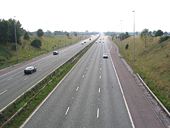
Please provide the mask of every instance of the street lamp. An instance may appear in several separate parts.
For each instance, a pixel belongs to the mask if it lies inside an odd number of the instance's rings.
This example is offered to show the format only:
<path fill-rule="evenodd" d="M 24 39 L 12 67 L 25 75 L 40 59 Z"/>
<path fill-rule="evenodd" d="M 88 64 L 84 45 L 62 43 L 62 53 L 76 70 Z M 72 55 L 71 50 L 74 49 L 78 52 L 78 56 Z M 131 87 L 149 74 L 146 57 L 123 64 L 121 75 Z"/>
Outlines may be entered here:
<path fill-rule="evenodd" d="M 17 39 L 16 30 L 16 26 L 15 15 L 14 18 L 14 30 L 15 42 L 16 50 L 17 62 L 18 64 L 18 52 Z"/>
<path fill-rule="evenodd" d="M 122 42 L 122 20 L 120 20 L 120 42 Z"/>
<path fill-rule="evenodd" d="M 131 11 L 133 12 L 133 35 L 134 33 L 133 38 L 133 65 L 135 62 L 135 10 Z"/>
<path fill-rule="evenodd" d="M 122 34 L 122 22 L 124 21 L 120 20 L 120 28 Z"/>

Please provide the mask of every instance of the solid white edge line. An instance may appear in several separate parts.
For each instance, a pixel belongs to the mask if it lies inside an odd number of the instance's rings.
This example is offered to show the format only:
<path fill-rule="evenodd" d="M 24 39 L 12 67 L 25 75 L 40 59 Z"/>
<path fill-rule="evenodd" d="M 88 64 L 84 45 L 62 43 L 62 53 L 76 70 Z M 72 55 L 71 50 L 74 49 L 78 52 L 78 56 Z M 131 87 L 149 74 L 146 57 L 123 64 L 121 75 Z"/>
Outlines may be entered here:
<path fill-rule="evenodd" d="M 57 88 L 65 79 L 74 69 L 80 62 L 82 59 L 82 58 L 85 54 L 79 59 L 79 60 L 72 68 L 64 77 L 56 86 L 49 94 L 41 103 L 33 112 L 26 120 L 20 127 L 21 128 L 23 128 L 28 122 L 32 117 L 38 110 L 47 100 Z"/>
<path fill-rule="evenodd" d="M 68 107 L 65 113 L 66 116 L 69 110 L 69 107 Z"/>
<path fill-rule="evenodd" d="M 111 56 L 111 54 L 109 51 L 110 55 L 110 56 L 113 68 L 115 72 L 117 80 L 118 80 L 118 83 L 123 97 L 123 99 L 125 103 L 126 108 L 129 116 L 132 127 L 132 128 L 136 128 L 135 127 L 131 114 L 126 100 L 123 89 L 122 88 L 122 84 L 121 86 L 120 80 L 117 73 L 116 69 Z"/>
<path fill-rule="evenodd" d="M 0 93 L 1 96 L 3 94 L 8 91 L 6 90 L 4 90 L 4 91 Z"/>
<path fill-rule="evenodd" d="M 10 105 L 13 103 L 23 95 L 34 87 L 40 82 L 53 72 L 58 68 L 64 64 L 62 64 L 60 65 L 51 72 L 46 75 L 41 79 L 29 88 L 20 95 L 17 97 L 12 101 L 0 110 L 1 113 L 4 109 L 5 109 Z"/>
<path fill-rule="evenodd" d="M 25 91 L 13 100 L 11 102 L 1 109 L 0 108 L 0 112 L 1 112 L 5 109 L 10 105 L 13 103 L 23 95 L 30 90 L 40 82 L 44 79 L 50 74 L 60 67 L 61 66 L 65 63 L 64 61 L 64 63 L 60 65 L 53 70 L 52 71 L 52 72 L 51 72 L 46 75 L 32 86 Z M 67 62 L 71 57 L 66 61 Z M 18 69 L 20 69 L 19 67 Z M 15 70 L 17 70 L 16 68 Z M 85 46 L 84 45 L 84 47 L 85 47 Z M 73 54 L 73 56 L 74 56 L 74 55 Z M 0 75 L 0 77 L 1 77 L 1 76 Z"/>
<path fill-rule="evenodd" d="M 49 57 L 49 54 L 50 56 L 52 52 L 50 52 L 46 54 L 48 56 L 45 56 L 41 58 L 40 58 L 37 60 L 29 63 L 20 67 L 10 71 L 11 72 L 8 72 L 2 75 L 0 75 L 0 78 L 5 76 L 16 71 L 21 69 L 29 65 L 35 65 L 35 63 L 36 63 L 43 60 L 44 59 L 48 57 Z M 61 48 L 58 50 L 64 52 L 65 51 L 69 48 L 75 46 L 73 45 L 78 45 L 79 47 L 79 42 L 72 45 Z M 6 70 L 7 70 L 7 68 L 14 67 L 17 65 L 16 63 L 16 65 L 5 68 L 6 69 L 1 69 L 0 71 L 3 70 L 1 71 Z M 33 59 L 37 59 L 35 58 L 37 57 L 33 58 Z M 44 55 L 43 53 L 42 55 Z M 23 63 L 25 63 L 24 61 Z M 18 64 L 20 64 L 19 62 Z M 86 46 L 87 46 L 87 45 L 86 44 Z M 85 46 L 84 45 L 84 47 L 85 47 Z M 31 58 L 31 60 L 32 60 L 32 59 Z M 29 61 L 29 60 L 28 59 L 28 61 Z"/>

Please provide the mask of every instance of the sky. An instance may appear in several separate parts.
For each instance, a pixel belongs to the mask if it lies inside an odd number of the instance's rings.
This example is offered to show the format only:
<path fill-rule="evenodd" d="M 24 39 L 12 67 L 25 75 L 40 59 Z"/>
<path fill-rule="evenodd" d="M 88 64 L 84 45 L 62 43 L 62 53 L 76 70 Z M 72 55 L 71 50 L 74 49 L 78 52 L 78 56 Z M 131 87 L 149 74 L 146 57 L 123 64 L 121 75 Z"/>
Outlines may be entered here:
<path fill-rule="evenodd" d="M 24 29 L 28 31 L 37 31 L 40 27 L 44 31 L 50 30 L 51 31 L 86 31 L 86 30 L 90 31 L 107 32 L 105 31 L 128 32 L 133 32 L 133 27 L 135 22 L 135 31 L 141 31 L 146 28 L 152 31 L 155 30 L 161 29 L 161 30 L 170 32 L 170 27 L 169 6 L 170 0 L 0 0 L 0 19 L 5 19 L 14 18 L 20 21 Z M 135 9 L 135 13 L 131 12 Z"/>

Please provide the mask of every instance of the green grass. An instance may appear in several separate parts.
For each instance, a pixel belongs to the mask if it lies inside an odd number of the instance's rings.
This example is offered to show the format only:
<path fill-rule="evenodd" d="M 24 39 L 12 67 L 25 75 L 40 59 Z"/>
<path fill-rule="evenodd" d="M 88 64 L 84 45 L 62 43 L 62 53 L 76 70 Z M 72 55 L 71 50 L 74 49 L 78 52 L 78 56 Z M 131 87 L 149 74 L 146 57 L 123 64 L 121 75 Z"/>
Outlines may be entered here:
<path fill-rule="evenodd" d="M 166 107 L 170 112 L 170 40 L 161 43 L 158 43 L 159 38 L 155 38 L 149 39 L 151 40 L 147 42 L 147 47 L 145 48 L 144 42 L 138 37 L 136 37 L 135 50 L 135 57 L 136 59 L 134 64 L 133 61 L 133 38 L 131 37 L 121 42 L 117 41 L 119 40 L 114 40 L 118 46 L 123 57 L 124 57 L 134 70 L 135 72 L 140 74 L 151 89 Z M 128 44 L 129 44 L 129 46 L 128 50 L 125 49 L 125 45 Z"/>
<path fill-rule="evenodd" d="M 86 52 L 92 45 L 94 43 L 91 43 L 91 44 L 87 46 L 73 57 L 69 60 L 63 65 L 48 76 L 42 81 L 29 91 L 27 92 L 12 104 L 3 111 L 2 112 L 0 115 L 0 124 L 1 128 L 3 123 L 7 121 L 10 117 L 22 107 L 24 108 L 16 114 L 16 115 L 13 119 L 6 123 L 3 127 L 6 128 L 18 128 L 29 116 L 35 109 L 45 98 L 56 86 L 61 80 L 71 69 Z"/>
<path fill-rule="evenodd" d="M 29 60 L 33 58 L 42 54 L 44 54 L 57 49 L 65 47 L 72 44 L 76 43 L 81 40 L 79 39 L 81 38 L 73 36 L 70 38 L 65 37 L 67 36 L 42 36 L 44 37 L 40 38 L 42 42 L 42 47 L 39 49 L 35 48 L 30 45 L 32 40 L 38 37 L 30 37 L 32 38 L 28 41 L 21 39 L 21 45 L 18 45 L 18 54 L 19 62 L 21 62 Z M 5 45 L 7 46 L 0 45 L 0 69 L 13 65 L 17 63 L 17 59 L 15 50 L 11 50 L 11 48 L 12 46 L 8 44 L 9 45 Z"/>

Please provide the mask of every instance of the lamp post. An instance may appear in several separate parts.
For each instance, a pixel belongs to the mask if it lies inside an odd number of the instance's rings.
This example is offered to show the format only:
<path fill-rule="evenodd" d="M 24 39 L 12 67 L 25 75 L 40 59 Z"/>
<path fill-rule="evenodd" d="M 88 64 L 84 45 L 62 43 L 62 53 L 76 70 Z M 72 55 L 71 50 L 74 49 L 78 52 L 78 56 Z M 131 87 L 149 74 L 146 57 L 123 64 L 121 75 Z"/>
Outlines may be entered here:
<path fill-rule="evenodd" d="M 135 64 L 135 10 L 131 11 L 133 12 L 133 64 Z"/>
<path fill-rule="evenodd" d="M 18 52 L 17 39 L 16 30 L 16 26 L 15 15 L 14 18 L 14 30 L 15 42 L 16 50 L 17 62 L 18 64 Z"/>
<path fill-rule="evenodd" d="M 120 20 L 120 42 L 122 42 L 122 20 Z"/>

